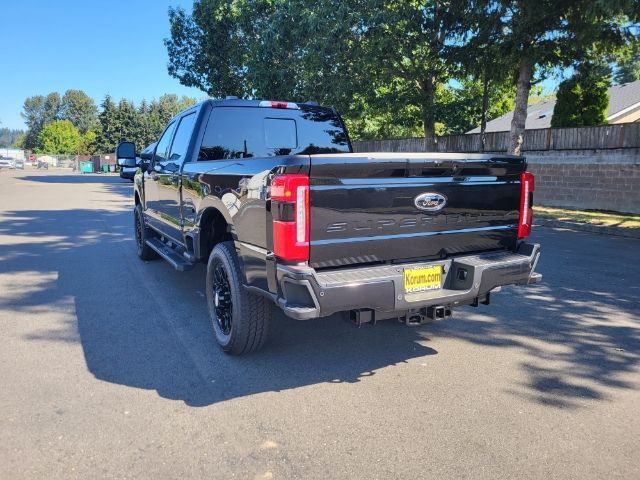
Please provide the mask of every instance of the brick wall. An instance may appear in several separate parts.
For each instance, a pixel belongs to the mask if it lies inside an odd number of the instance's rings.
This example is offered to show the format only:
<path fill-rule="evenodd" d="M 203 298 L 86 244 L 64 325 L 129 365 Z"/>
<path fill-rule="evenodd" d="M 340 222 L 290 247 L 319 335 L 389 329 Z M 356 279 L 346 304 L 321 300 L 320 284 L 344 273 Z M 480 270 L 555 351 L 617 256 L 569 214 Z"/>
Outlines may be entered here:
<path fill-rule="evenodd" d="M 626 149 L 622 150 L 543 152 L 527 152 L 526 156 L 529 163 L 529 169 L 536 177 L 535 203 L 540 205 L 584 209 L 608 210 L 632 213 L 640 213 L 640 149 Z"/>

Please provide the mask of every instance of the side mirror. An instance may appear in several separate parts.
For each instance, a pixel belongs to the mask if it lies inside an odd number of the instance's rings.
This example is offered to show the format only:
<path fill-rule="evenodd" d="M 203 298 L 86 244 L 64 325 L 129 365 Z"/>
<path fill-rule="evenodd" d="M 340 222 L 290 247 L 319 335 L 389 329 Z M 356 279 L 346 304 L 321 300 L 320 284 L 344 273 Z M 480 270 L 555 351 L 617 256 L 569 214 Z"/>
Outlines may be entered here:
<path fill-rule="evenodd" d="M 146 172 L 148 171 L 151 164 L 151 157 L 153 156 L 149 156 L 141 154 L 140 157 L 138 157 L 136 161 L 136 165 L 143 171 L 141 172 Z"/>
<path fill-rule="evenodd" d="M 144 151 L 139 155 L 140 159 L 144 162 L 150 162 L 152 159 L 153 155 L 153 151 L 149 152 L 148 151 Z"/>
<path fill-rule="evenodd" d="M 136 155 L 135 150 L 135 144 L 132 142 L 128 142 L 124 141 L 119 143 L 116 149 L 116 160 L 118 165 L 121 166 L 125 165 L 127 160 L 131 161 L 132 158 L 135 162 Z"/>
<path fill-rule="evenodd" d="M 143 172 L 147 172 L 150 166 L 153 159 L 154 154 L 156 145 L 156 143 L 152 143 L 144 149 L 141 152 L 137 161 L 137 165 Z"/>

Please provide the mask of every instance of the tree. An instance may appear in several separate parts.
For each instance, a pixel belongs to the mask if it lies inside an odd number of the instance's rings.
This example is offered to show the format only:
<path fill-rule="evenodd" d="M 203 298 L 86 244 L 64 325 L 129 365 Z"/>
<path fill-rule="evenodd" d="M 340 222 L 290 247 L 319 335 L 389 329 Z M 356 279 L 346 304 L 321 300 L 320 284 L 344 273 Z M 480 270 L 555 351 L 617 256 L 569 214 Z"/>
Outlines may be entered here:
<path fill-rule="evenodd" d="M 23 149 L 25 148 L 24 143 L 25 145 L 26 134 L 23 133 L 17 136 L 12 146 L 19 149 Z"/>
<path fill-rule="evenodd" d="M 620 65 L 616 73 L 615 78 L 616 83 L 620 84 L 633 82 L 639 80 L 640 80 L 640 55 L 637 55 L 635 58 L 631 59 Z"/>
<path fill-rule="evenodd" d="M 168 122 L 179 112 L 195 104 L 196 100 L 187 96 L 179 97 L 173 94 L 164 94 L 159 99 L 149 102 L 143 99 L 137 109 L 135 130 L 126 137 L 136 144 L 137 149 L 141 150 L 158 139 Z"/>
<path fill-rule="evenodd" d="M 96 151 L 96 139 L 97 137 L 94 131 L 89 130 L 85 134 L 81 135 L 77 151 L 78 155 L 93 155 Z"/>
<path fill-rule="evenodd" d="M 580 115 L 580 103 L 582 99 L 582 91 L 577 75 L 575 75 L 563 81 L 559 86 L 556 97 L 556 101 L 551 122 L 551 127 L 564 127 L 577 126 L 581 124 Z"/>
<path fill-rule="evenodd" d="M 150 119 L 150 106 L 148 100 L 143 99 L 137 109 L 137 116 L 136 135 L 132 140 L 136 145 L 137 150 L 139 151 L 143 149 L 157 138 L 154 131 L 152 131 Z"/>
<path fill-rule="evenodd" d="M 24 132 L 21 130 L 2 127 L 0 130 L 0 148 L 8 148 L 16 146 L 17 141 L 24 135 Z"/>
<path fill-rule="evenodd" d="M 23 111 L 21 115 L 24 119 L 27 126 L 27 131 L 23 143 L 23 147 L 27 149 L 34 149 L 37 143 L 37 137 L 44 124 L 44 108 L 45 98 L 46 97 L 39 95 L 26 98 L 23 105 Z"/>
<path fill-rule="evenodd" d="M 499 10 L 484 11 L 474 8 L 474 2 L 470 2 L 460 10 L 461 18 L 457 25 L 457 38 L 449 47 L 449 62 L 454 69 L 457 78 L 463 88 L 457 91 L 457 99 L 453 102 L 451 112 L 453 120 L 446 120 L 447 130 L 458 133 L 479 125 L 482 136 L 482 149 L 484 149 L 485 139 L 484 135 L 487 121 L 510 111 L 513 107 L 513 99 L 516 90 L 512 85 L 514 70 L 512 61 L 501 54 L 500 36 L 498 29 L 501 19 Z"/>
<path fill-rule="evenodd" d="M 32 128 L 43 122 L 44 96 L 40 95 L 37 95 L 26 98 L 23 104 L 23 110 L 21 114 L 28 128 Z"/>
<path fill-rule="evenodd" d="M 24 148 L 29 149 L 35 148 L 37 144 L 37 138 L 44 125 L 60 119 L 61 99 L 59 93 L 55 92 L 51 92 L 47 96 L 37 95 L 26 99 L 23 105 L 23 111 L 21 114 L 27 125 L 27 130 L 24 142 Z"/>
<path fill-rule="evenodd" d="M 452 40 L 457 31 L 457 16 L 464 2 L 446 1 L 408 2 L 401 0 L 382 0 L 368 2 L 368 12 L 359 59 L 364 62 L 362 71 L 380 84 L 400 87 L 388 89 L 392 95 L 383 100 L 387 105 L 412 104 L 420 107 L 423 126 L 425 136 L 435 134 L 436 122 L 442 118 L 442 104 L 438 100 L 443 87 L 450 77 L 446 61 L 447 53 L 447 42 Z"/>
<path fill-rule="evenodd" d="M 616 59 L 617 67 L 614 77 L 615 82 L 618 84 L 629 83 L 640 79 L 640 39 L 636 38 L 623 48 Z"/>
<path fill-rule="evenodd" d="M 589 0 L 479 0 L 473 4 L 479 15 L 497 13 L 499 20 L 496 25 L 495 34 L 502 56 L 511 59 L 517 70 L 515 107 L 511 127 L 509 153 L 519 154 L 524 132 L 529 94 L 536 69 L 541 76 L 551 67 L 568 66 L 600 50 L 606 51 L 623 44 L 633 35 L 632 21 L 638 21 L 640 9 L 636 0 L 620 0 L 604 2 Z"/>
<path fill-rule="evenodd" d="M 196 100 L 186 96 L 180 98 L 174 94 L 166 94 L 161 96 L 155 104 L 157 109 L 158 119 L 164 128 L 169 121 L 179 112 L 195 104 Z M 152 101 L 152 109 L 154 103 Z"/>
<path fill-rule="evenodd" d="M 366 113 L 374 118 L 399 117 L 410 123 L 421 122 L 424 135 L 432 133 L 442 112 L 440 101 L 450 72 L 445 61 L 447 53 L 446 45 L 459 30 L 459 11 L 468 3 L 460 0 L 417 2 L 398 0 L 347 0 L 337 3 L 332 0 L 258 0 L 251 2 L 230 2 L 226 0 L 201 0 L 195 2 L 191 16 L 181 9 L 170 9 L 171 37 L 165 41 L 169 55 L 169 73 L 185 85 L 198 87 L 214 96 L 236 95 L 241 97 L 282 98 L 300 101 L 311 99 L 340 108 L 346 117 L 353 120 Z"/>
<path fill-rule="evenodd" d="M 61 119 L 61 114 L 62 102 L 59 92 L 50 92 L 44 99 L 42 121 L 43 125 L 53 122 L 57 120 Z"/>
<path fill-rule="evenodd" d="M 138 134 L 139 121 L 138 120 L 138 113 L 133 103 L 125 99 L 121 99 L 118 104 L 116 118 L 117 118 L 118 134 L 118 142 L 124 140 L 135 141 Z"/>
<path fill-rule="evenodd" d="M 513 109 L 515 90 L 511 82 L 491 80 L 489 75 L 476 77 L 470 76 L 459 80 L 460 88 L 449 88 L 451 97 L 444 105 L 442 117 L 443 125 L 442 134 L 457 134 L 464 133 L 476 127 L 481 126 L 481 133 L 484 133 L 482 125 L 486 126 L 486 122 L 505 114 Z"/>
<path fill-rule="evenodd" d="M 98 117 L 99 127 L 97 132 L 96 145 L 96 149 L 102 153 L 109 152 L 114 152 L 117 145 L 120 140 L 120 133 L 119 118 L 117 108 L 110 95 L 106 95 L 101 105 L 101 111 Z"/>
<path fill-rule="evenodd" d="M 81 140 L 81 135 L 69 120 L 57 120 L 53 122 L 46 124 L 42 129 L 38 135 L 38 142 L 36 150 L 39 153 L 63 154 L 67 155 L 76 154 Z"/>
<path fill-rule="evenodd" d="M 392 113 L 372 106 L 363 99 L 356 99 L 361 100 L 360 104 L 356 106 L 354 101 L 354 109 L 359 108 L 359 114 L 343 117 L 351 139 L 355 140 L 403 138 L 418 137 L 424 134 L 420 119 L 420 109 L 413 106 L 406 106 L 403 110 L 397 109 Z"/>
<path fill-rule="evenodd" d="M 83 134 L 92 129 L 96 129 L 97 119 L 97 108 L 93 99 L 84 92 L 80 90 L 67 90 L 62 98 L 61 105 L 61 118 L 68 120 Z"/>
<path fill-rule="evenodd" d="M 194 2 L 192 15 L 188 15 L 183 8 L 169 8 L 169 17 L 171 28 L 171 39 L 165 39 L 170 59 L 168 67 L 169 74 L 179 79 L 183 85 L 197 87 L 213 96 L 222 97 L 229 95 L 245 96 L 248 90 L 243 75 L 244 60 L 243 41 L 237 33 L 237 18 L 243 13 L 238 6 L 228 1 L 210 1 L 204 0 Z"/>
<path fill-rule="evenodd" d="M 196 100 L 187 96 L 179 97 L 173 94 L 164 94 L 159 99 L 149 102 L 143 99 L 138 107 L 132 102 L 122 98 L 117 105 L 109 95 L 105 96 L 101 106 L 101 110 L 98 116 L 98 126 L 93 149 L 102 153 L 113 152 L 120 141 L 124 139 L 134 142 L 139 151 L 157 140 L 169 121 L 179 112 L 195 104 Z"/>
<path fill-rule="evenodd" d="M 551 124 L 552 127 L 592 126 L 605 124 L 609 100 L 608 88 L 611 82 L 611 70 L 607 64 L 603 62 L 598 63 L 587 62 L 582 64 L 574 75 L 560 84 L 558 91 Z"/>

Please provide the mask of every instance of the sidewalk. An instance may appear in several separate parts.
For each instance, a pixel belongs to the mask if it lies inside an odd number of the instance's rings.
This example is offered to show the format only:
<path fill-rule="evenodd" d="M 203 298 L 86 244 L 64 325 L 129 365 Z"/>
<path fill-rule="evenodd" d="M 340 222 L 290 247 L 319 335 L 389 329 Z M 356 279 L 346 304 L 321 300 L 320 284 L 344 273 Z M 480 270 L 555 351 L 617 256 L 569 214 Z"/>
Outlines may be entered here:
<path fill-rule="evenodd" d="M 556 228 L 561 228 L 578 231 L 640 239 L 640 217 L 635 215 L 630 215 L 605 212 L 583 211 L 561 209 L 557 209 L 546 207 L 535 207 L 534 212 L 534 225 Z"/>

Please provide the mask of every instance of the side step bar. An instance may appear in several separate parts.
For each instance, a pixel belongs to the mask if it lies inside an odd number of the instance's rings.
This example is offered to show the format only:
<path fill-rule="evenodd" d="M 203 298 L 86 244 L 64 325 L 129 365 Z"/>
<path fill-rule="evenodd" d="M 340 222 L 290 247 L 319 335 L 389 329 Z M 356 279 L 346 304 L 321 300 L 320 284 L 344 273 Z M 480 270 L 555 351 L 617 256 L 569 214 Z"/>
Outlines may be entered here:
<path fill-rule="evenodd" d="M 195 265 L 170 247 L 157 238 L 150 238 L 145 241 L 145 243 L 176 269 L 180 271 L 186 271 L 192 269 Z"/>

